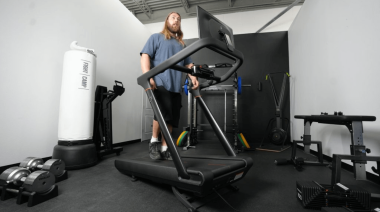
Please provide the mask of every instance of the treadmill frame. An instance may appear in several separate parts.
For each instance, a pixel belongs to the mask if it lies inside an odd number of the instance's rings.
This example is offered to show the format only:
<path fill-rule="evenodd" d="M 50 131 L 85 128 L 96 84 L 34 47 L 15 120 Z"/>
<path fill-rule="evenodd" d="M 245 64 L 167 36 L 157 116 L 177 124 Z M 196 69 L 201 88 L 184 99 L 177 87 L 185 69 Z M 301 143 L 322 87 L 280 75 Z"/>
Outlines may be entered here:
<path fill-rule="evenodd" d="M 197 102 L 201 107 L 203 111 L 223 146 L 226 152 L 230 156 L 236 156 L 227 139 L 218 125 L 207 106 L 201 97 L 199 90 L 206 87 L 225 81 L 242 65 L 244 56 L 241 52 L 235 49 L 233 52 L 229 50 L 226 44 L 214 38 L 205 38 L 197 41 L 188 46 L 162 63 L 140 76 L 137 80 L 139 85 L 145 89 L 150 103 L 158 121 L 162 132 L 165 138 L 173 160 L 181 180 L 185 181 L 190 179 L 189 173 L 186 170 L 180 157 L 168 128 L 167 127 L 150 85 L 149 79 L 169 68 L 177 70 L 186 73 L 191 74 L 192 70 L 185 67 L 176 65 L 179 62 L 185 58 L 204 48 L 207 48 L 218 53 L 235 61 L 230 70 L 220 78 L 220 82 L 212 81 L 208 81 L 200 84 L 198 90 L 189 90 L 196 99 L 197 97 Z"/>

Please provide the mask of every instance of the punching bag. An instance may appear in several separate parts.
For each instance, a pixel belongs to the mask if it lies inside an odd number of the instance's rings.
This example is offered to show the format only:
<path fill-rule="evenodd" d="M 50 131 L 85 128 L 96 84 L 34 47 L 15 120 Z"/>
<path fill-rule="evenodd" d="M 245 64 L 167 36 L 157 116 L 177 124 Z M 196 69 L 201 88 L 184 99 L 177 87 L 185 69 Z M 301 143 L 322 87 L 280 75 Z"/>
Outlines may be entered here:
<path fill-rule="evenodd" d="M 76 40 L 70 44 L 71 50 L 67 51 L 64 56 L 63 67 L 61 91 L 59 112 L 58 135 L 58 144 L 54 148 L 52 159 L 60 159 L 64 161 L 66 165 L 66 169 L 78 169 L 92 166 L 97 163 L 97 154 L 95 146 L 92 139 L 93 133 L 94 111 L 96 71 L 96 57 L 94 50 L 78 46 Z"/>

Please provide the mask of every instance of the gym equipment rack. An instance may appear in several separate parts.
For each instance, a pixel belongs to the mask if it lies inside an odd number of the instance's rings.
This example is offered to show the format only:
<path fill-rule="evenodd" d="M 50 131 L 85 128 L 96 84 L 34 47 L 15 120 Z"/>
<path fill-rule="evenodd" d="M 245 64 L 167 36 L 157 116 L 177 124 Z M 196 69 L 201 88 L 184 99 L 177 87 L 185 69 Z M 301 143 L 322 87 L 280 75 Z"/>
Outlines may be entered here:
<path fill-rule="evenodd" d="M 227 122 L 226 118 L 227 114 L 226 110 L 227 106 L 227 91 L 233 91 L 233 125 L 232 123 L 234 138 L 234 148 L 237 153 L 246 151 L 250 151 L 255 150 L 250 147 L 243 134 L 240 132 L 238 124 L 238 115 L 237 117 L 238 110 L 237 106 L 238 100 L 238 94 L 242 94 L 242 87 L 251 87 L 251 84 L 246 85 L 242 85 L 241 77 L 239 77 L 235 71 L 234 75 L 234 84 L 230 85 L 216 85 L 203 88 L 202 91 L 224 91 L 225 96 L 224 101 L 224 133 L 227 134 Z M 176 142 L 177 146 L 184 146 L 182 150 L 186 150 L 189 148 L 195 148 L 195 146 L 198 142 L 198 138 L 197 133 L 203 130 L 198 130 L 198 126 L 211 126 L 208 124 L 198 124 L 197 121 L 198 113 L 196 100 L 189 91 L 192 87 L 190 80 L 186 79 L 184 87 L 185 94 L 188 96 L 188 126 L 183 128 L 184 130 L 179 137 Z M 231 67 L 231 64 L 217 64 L 207 67 Z M 184 145 L 184 139 L 187 139 L 186 143 Z"/>
<path fill-rule="evenodd" d="M 32 207 L 36 205 L 51 199 L 58 196 L 58 187 L 57 185 L 53 185 L 52 189 L 47 192 L 43 193 L 39 193 L 26 191 L 25 190 L 22 186 L 20 187 L 5 182 L 0 180 L 0 189 L 1 201 L 4 201 L 16 197 L 16 203 L 19 205 L 28 202 L 27 205 L 28 207 Z"/>
<path fill-rule="evenodd" d="M 304 181 L 296 181 L 297 189 L 297 198 L 305 208 L 316 209 L 320 209 L 323 207 L 344 207 L 354 209 L 369 210 L 371 205 L 371 194 L 367 191 L 357 186 L 345 185 L 338 183 L 333 186 L 327 185 L 322 185 L 314 181 L 310 182 Z"/>

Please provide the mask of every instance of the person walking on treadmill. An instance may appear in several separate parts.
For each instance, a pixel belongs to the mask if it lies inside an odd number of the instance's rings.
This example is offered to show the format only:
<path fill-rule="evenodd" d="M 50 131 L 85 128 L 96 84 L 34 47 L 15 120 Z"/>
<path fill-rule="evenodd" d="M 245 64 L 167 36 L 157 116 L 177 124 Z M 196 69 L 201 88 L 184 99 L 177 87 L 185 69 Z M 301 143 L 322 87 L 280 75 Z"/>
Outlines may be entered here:
<path fill-rule="evenodd" d="M 163 30 L 159 33 L 152 34 L 140 53 L 141 57 L 141 64 L 142 72 L 145 73 L 166 60 L 183 49 L 185 46 L 183 39 L 183 33 L 181 30 L 181 17 L 179 13 L 175 12 L 170 12 L 166 19 Z M 171 69 L 168 69 L 150 79 L 150 84 L 164 119 L 171 134 L 173 127 L 177 128 L 179 123 L 181 103 L 181 84 L 182 72 Z M 162 140 L 161 149 L 158 148 L 160 144 L 158 138 L 160 127 L 156 117 L 154 115 L 152 137 L 149 146 L 149 154 L 151 159 L 164 159 L 171 160 L 171 156 L 166 143 L 164 136 L 162 136 Z M 191 58 L 189 56 L 182 61 L 180 61 L 177 65 L 185 66 L 192 69 L 193 65 Z M 197 78 L 189 74 L 189 76 L 193 84 L 193 89 L 197 89 L 199 85 Z"/>

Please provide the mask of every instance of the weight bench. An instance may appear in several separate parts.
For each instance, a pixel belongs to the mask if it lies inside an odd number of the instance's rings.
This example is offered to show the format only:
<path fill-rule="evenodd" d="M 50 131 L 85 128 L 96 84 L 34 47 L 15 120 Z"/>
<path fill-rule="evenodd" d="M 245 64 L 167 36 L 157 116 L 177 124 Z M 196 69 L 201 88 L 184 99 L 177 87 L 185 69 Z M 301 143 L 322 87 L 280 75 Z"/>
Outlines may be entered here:
<path fill-rule="evenodd" d="M 369 161 L 377 161 L 377 168 L 372 167 L 372 170 L 379 175 L 380 160 L 380 156 L 368 156 L 365 154 L 370 153 L 370 149 L 366 148 L 363 141 L 363 121 L 375 121 L 377 117 L 371 116 L 344 116 L 342 112 L 340 112 L 333 115 L 329 115 L 325 112 L 320 115 L 304 116 L 294 116 L 298 119 L 304 119 L 305 133 L 302 141 L 294 141 L 291 159 L 294 163 L 296 159 L 295 155 L 297 143 L 303 143 L 305 146 L 305 151 L 310 152 L 310 144 L 318 144 L 318 151 L 319 161 L 314 163 L 323 164 L 322 155 L 322 145 L 320 141 L 311 141 L 310 129 L 312 122 L 316 122 L 324 124 L 345 125 L 351 134 L 350 154 L 333 154 L 332 162 L 331 189 L 326 190 L 325 197 L 329 196 L 331 201 L 326 198 L 328 202 L 328 207 L 336 207 L 333 202 L 339 199 L 332 200 L 333 197 L 342 194 L 351 196 L 349 200 L 345 200 L 348 208 L 355 208 L 359 206 L 354 202 L 359 202 L 365 209 L 369 209 L 365 203 L 370 204 L 371 201 L 380 201 L 380 194 L 372 193 L 353 186 L 344 187 L 346 186 L 341 184 L 341 166 L 342 160 L 350 160 L 353 162 L 354 176 L 356 180 L 366 180 L 366 171 L 365 164 Z M 321 202 L 320 196 L 314 194 L 311 196 L 306 192 L 298 192 L 298 197 L 304 193 L 304 195 L 313 197 L 306 202 L 315 204 L 318 201 L 318 207 Z M 323 211 L 357 211 L 355 210 L 350 210 L 343 207 L 341 208 L 324 208 Z M 300 185 L 313 188 L 304 182 L 297 183 L 297 191 Z M 378 184 L 380 181 L 380 175 L 377 179 Z M 308 207 L 312 206 L 310 203 Z M 377 209 L 373 211 L 378 211 Z"/>
<path fill-rule="evenodd" d="M 351 134 L 351 141 L 350 150 L 351 156 L 364 157 L 366 156 L 366 153 L 370 153 L 370 150 L 365 148 L 363 141 L 363 121 L 375 121 L 377 117 L 373 116 L 346 116 L 341 112 L 330 115 L 326 113 L 322 113 L 322 115 L 311 115 L 307 116 L 303 115 L 299 115 L 293 116 L 297 119 L 304 119 L 304 134 L 301 138 L 304 140 L 293 140 L 293 147 L 290 162 L 296 165 L 298 161 L 296 159 L 296 152 L 297 144 L 301 143 L 304 144 L 304 150 L 306 153 L 310 153 L 310 144 L 317 144 L 318 148 L 318 162 L 308 161 L 303 161 L 303 164 L 308 165 L 329 165 L 323 162 L 323 158 L 322 145 L 321 141 L 312 141 L 310 131 L 311 125 L 314 121 L 322 124 L 345 125 L 348 129 Z M 366 174 L 365 167 L 366 161 L 356 158 L 352 161 L 354 164 L 354 171 L 356 179 L 365 179 Z"/>

